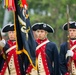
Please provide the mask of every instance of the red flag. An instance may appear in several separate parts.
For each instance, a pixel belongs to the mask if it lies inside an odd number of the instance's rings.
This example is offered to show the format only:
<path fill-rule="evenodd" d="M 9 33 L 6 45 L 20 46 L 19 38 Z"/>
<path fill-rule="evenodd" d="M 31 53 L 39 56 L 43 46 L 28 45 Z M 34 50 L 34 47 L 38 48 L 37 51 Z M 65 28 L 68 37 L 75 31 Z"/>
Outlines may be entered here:
<path fill-rule="evenodd" d="M 12 7 L 12 4 L 13 0 L 9 0 L 8 3 L 8 7 Z"/>
<path fill-rule="evenodd" d="M 24 5 L 28 6 L 27 2 L 25 1 L 27 0 L 21 0 L 23 6 L 24 8 Z"/>
<path fill-rule="evenodd" d="M 8 10 L 14 10 L 15 12 L 15 9 L 14 0 L 8 0 Z"/>

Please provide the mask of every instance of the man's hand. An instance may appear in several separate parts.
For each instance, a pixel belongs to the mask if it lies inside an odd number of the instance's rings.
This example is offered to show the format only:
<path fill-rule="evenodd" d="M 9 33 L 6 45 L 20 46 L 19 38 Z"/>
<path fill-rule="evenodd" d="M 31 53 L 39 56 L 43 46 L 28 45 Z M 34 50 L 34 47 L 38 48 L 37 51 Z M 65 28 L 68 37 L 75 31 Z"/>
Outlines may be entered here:
<path fill-rule="evenodd" d="M 4 48 L 2 47 L 4 47 L 6 43 L 4 39 L 3 38 L 0 42 L 0 50 Z"/>

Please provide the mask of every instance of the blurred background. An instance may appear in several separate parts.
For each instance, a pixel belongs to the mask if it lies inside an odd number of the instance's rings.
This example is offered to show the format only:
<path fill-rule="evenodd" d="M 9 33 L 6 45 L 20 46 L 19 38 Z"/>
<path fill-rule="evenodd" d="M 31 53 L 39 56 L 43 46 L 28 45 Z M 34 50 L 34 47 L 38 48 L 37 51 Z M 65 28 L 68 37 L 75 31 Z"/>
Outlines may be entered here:
<path fill-rule="evenodd" d="M 67 41 L 68 37 L 67 39 L 67 32 L 63 30 L 62 29 L 63 24 L 67 22 L 67 4 L 69 7 L 69 20 L 72 21 L 76 21 L 76 0 L 27 0 L 28 4 L 28 10 L 29 12 L 31 25 L 32 25 L 37 22 L 42 22 L 47 23 L 52 26 L 55 30 L 54 34 L 48 34 L 48 36 L 49 40 L 55 42 L 57 45 L 59 49 L 61 43 L 65 41 Z M 14 12 L 10 11 L 9 11 L 6 9 L 2 7 L 2 3 L 1 0 L 0 1 L 0 29 L 5 25 L 8 23 L 13 23 L 14 21 L 14 17 L 13 19 L 14 15 Z"/>

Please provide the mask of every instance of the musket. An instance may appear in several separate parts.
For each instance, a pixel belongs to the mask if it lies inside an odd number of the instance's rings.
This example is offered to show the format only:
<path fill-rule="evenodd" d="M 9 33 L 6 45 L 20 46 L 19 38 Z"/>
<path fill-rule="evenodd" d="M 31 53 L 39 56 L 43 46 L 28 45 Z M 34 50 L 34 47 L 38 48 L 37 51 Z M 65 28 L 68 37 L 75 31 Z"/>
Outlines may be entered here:
<path fill-rule="evenodd" d="M 7 66 L 9 75 L 10 75 L 10 70 L 9 65 L 7 59 L 7 55 L 3 50 L 3 55 L 4 55 Z M 0 33 L 0 42 L 2 40 L 1 31 Z"/>
<path fill-rule="evenodd" d="M 68 28 L 68 50 L 70 50 L 70 42 L 69 29 L 69 6 L 67 4 L 67 22 L 68 26 L 67 24 Z M 72 75 L 72 68 L 71 64 L 72 60 L 71 62 L 71 57 L 69 57 L 68 62 L 69 67 L 68 65 L 68 70 L 70 74 L 71 75 Z"/>

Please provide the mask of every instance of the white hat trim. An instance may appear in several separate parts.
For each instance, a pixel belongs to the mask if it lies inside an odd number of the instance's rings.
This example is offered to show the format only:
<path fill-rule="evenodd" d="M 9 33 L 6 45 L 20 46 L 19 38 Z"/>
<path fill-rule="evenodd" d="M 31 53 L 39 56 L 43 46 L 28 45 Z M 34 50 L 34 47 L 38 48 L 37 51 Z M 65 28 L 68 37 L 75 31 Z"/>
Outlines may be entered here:
<path fill-rule="evenodd" d="M 69 21 L 70 24 L 75 23 L 75 21 Z M 65 23 L 62 28 L 63 30 L 64 28 L 64 26 L 68 23 Z"/>
<path fill-rule="evenodd" d="M 36 23 L 32 25 L 32 27 L 37 25 L 37 24 L 41 25 L 39 24 L 45 24 L 53 30 L 53 34 L 54 33 L 54 29 L 48 24 L 44 23 Z"/>
<path fill-rule="evenodd" d="M 2 28 L 1 33 L 5 27 L 9 25 L 10 25 L 10 27 L 14 25 L 15 24 L 7 24 Z"/>

